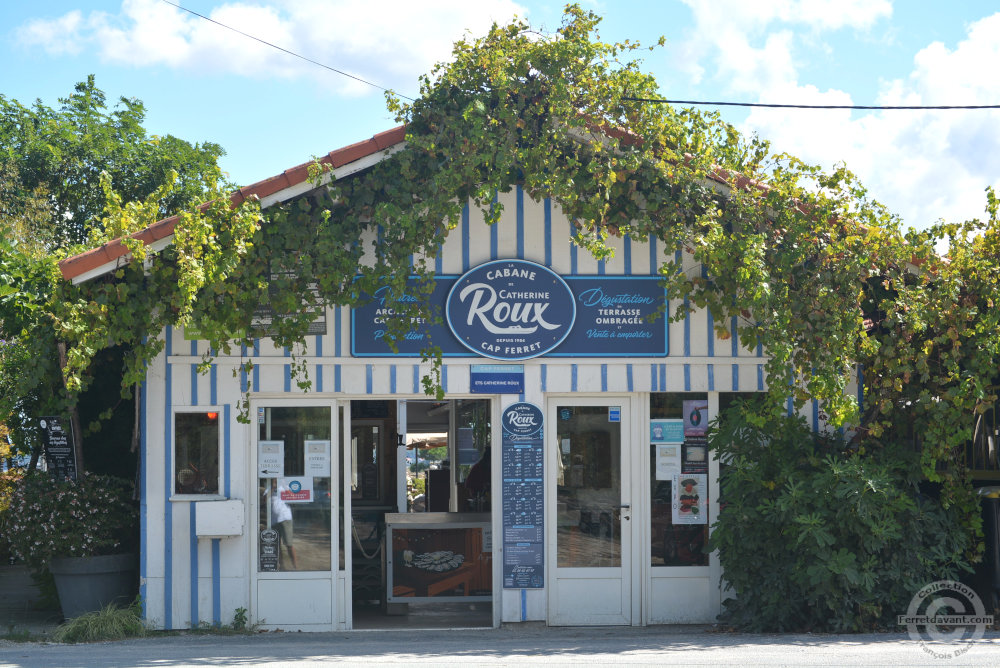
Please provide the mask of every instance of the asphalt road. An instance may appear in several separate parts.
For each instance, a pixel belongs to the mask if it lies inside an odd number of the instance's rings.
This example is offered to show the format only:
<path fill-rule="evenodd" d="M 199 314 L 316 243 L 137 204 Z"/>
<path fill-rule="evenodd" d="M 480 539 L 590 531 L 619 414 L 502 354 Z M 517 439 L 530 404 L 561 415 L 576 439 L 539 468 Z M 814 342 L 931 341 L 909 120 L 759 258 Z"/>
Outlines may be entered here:
<path fill-rule="evenodd" d="M 0 666 L 34 667 L 39 666 L 150 666 L 169 668 L 185 666 L 313 666 L 332 663 L 363 666 L 435 665 L 488 666 L 516 665 L 575 666 L 583 664 L 689 666 L 1000 666 L 1000 632 L 988 632 L 984 638 L 966 646 L 947 645 L 926 649 L 903 634 L 829 635 L 758 635 L 717 632 L 702 627 L 592 628 L 547 628 L 540 626 L 520 626 L 468 631 L 416 631 L 328 633 L 319 634 L 277 633 L 231 636 L 181 634 L 126 641 L 80 645 L 0 642 Z"/>

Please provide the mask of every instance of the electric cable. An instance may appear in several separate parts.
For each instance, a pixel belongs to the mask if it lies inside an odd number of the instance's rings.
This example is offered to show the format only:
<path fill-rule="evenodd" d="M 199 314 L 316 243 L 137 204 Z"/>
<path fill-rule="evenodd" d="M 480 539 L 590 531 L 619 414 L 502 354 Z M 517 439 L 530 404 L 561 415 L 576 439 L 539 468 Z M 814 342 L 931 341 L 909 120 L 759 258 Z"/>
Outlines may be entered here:
<path fill-rule="evenodd" d="M 403 95 L 357 76 L 333 67 L 272 43 L 201 14 L 170 0 L 161 0 L 165 3 L 207 21 L 265 45 L 310 63 L 344 76 L 386 92 L 390 92 L 402 98 L 413 102 L 413 98 Z"/>
<path fill-rule="evenodd" d="M 663 104 L 702 106 L 717 106 L 796 109 L 825 110 L 845 109 L 850 110 L 959 110 L 1000 109 L 1000 104 L 980 105 L 818 105 L 765 103 L 714 101 L 677 100 L 650 98 L 622 97 L 622 101 L 630 101 Z"/>

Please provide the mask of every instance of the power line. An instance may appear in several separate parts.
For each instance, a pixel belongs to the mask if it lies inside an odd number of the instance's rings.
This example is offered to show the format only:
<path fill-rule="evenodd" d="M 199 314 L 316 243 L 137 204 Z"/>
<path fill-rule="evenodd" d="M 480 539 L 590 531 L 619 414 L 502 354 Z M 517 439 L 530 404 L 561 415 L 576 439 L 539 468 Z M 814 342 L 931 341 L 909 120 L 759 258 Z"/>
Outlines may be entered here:
<path fill-rule="evenodd" d="M 763 103 L 712 101 L 674 100 L 650 98 L 622 97 L 623 101 L 645 102 L 650 103 L 684 105 L 772 108 L 806 109 L 827 110 L 837 109 L 858 110 L 964 110 L 987 109 L 1000 109 L 1000 104 L 986 105 L 939 105 L 935 106 L 903 105 L 898 106 L 884 105 L 818 105 Z"/>
<path fill-rule="evenodd" d="M 310 63 L 365 84 L 386 92 L 391 92 L 399 97 L 413 102 L 413 98 L 406 96 L 364 79 L 307 57 L 272 43 L 196 12 L 170 0 L 161 0 L 167 4 L 207 21 L 265 45 Z"/>

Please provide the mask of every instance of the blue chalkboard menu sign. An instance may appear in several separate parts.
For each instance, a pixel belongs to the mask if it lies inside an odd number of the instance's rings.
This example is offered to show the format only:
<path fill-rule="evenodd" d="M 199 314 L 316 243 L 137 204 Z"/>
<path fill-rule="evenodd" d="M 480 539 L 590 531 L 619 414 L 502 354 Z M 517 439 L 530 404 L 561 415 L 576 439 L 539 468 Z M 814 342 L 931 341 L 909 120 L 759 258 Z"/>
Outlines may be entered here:
<path fill-rule="evenodd" d="M 503 587 L 511 589 L 543 588 L 544 584 L 544 486 L 543 415 L 539 408 L 530 403 L 520 402 L 505 408 L 502 418 L 502 466 L 503 504 L 502 511 L 504 552 L 503 575 Z"/>

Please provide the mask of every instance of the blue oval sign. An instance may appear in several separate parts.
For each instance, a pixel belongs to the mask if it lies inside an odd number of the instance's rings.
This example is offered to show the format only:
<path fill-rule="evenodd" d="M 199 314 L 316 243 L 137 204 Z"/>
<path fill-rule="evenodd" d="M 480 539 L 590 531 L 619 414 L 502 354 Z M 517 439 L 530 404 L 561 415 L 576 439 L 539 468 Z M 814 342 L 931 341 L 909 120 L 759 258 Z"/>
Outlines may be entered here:
<path fill-rule="evenodd" d="M 501 260 L 480 265 L 460 277 L 449 293 L 446 303 L 446 320 L 456 339 L 476 354 L 500 360 L 523 360 L 540 356 L 556 348 L 571 331 L 576 315 L 575 299 L 570 289 L 560 276 L 544 266 L 521 260 Z"/>
<path fill-rule="evenodd" d="M 532 404 L 525 402 L 513 404 L 505 409 L 502 418 L 502 426 L 504 431 L 515 437 L 523 438 L 537 434 L 543 425 L 543 416 L 541 410 Z"/>

